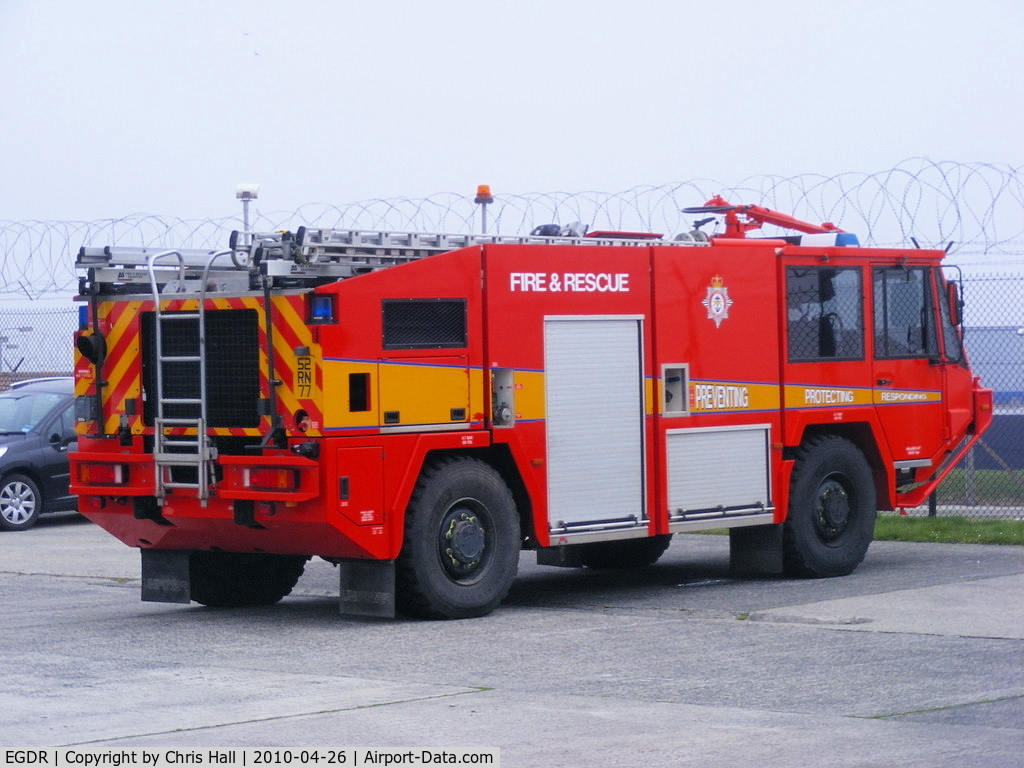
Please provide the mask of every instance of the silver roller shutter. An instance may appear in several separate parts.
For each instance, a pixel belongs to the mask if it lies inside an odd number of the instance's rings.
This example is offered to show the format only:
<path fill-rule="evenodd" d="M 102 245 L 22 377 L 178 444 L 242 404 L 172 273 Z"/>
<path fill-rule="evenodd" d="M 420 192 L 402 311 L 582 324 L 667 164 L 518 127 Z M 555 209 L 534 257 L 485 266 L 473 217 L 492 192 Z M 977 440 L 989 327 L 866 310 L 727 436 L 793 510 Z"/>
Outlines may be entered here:
<path fill-rule="evenodd" d="M 545 318 L 545 373 L 548 499 L 550 528 L 557 530 L 590 529 L 634 524 L 644 519 L 643 386 L 641 351 L 641 322 L 638 317 Z"/>

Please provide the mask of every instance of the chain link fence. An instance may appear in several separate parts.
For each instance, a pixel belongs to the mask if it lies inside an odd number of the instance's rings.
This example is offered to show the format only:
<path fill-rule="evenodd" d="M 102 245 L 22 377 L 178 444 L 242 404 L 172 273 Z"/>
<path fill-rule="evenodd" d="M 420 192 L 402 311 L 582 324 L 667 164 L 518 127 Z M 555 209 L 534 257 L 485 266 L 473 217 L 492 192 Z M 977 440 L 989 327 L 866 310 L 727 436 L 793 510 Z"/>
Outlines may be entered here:
<path fill-rule="evenodd" d="M 975 518 L 1008 519 L 1024 520 L 1024 325 L 972 325 L 972 318 L 1008 317 L 1021 312 L 1024 293 L 1024 275 L 985 275 L 965 279 L 965 344 L 973 372 L 981 378 L 983 385 L 994 390 L 994 418 L 992 424 L 968 455 L 953 469 L 928 505 L 907 512 L 912 515 L 960 515 Z"/>
<path fill-rule="evenodd" d="M 63 307 L 43 308 L 24 307 L 20 308 L 0 307 L 0 391 L 8 389 L 12 382 L 42 377 L 71 375 L 73 364 L 73 352 L 72 335 L 78 327 L 78 309 L 68 300 Z"/>

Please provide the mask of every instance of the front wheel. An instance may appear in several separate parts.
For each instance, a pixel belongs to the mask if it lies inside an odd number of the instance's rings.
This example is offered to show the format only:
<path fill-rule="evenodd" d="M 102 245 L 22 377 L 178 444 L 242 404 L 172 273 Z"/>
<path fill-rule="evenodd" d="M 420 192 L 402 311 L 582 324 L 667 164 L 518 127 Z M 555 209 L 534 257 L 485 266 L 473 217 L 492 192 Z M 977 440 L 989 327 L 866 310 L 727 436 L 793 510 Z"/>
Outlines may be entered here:
<path fill-rule="evenodd" d="M 789 514 L 783 528 L 784 566 L 787 573 L 800 576 L 825 577 L 845 575 L 853 571 L 862 561 L 872 540 L 876 514 L 874 480 L 868 463 L 858 448 L 844 438 L 831 435 L 810 438 L 800 448 L 791 480 Z"/>
<path fill-rule="evenodd" d="M 0 482 L 0 529 L 10 531 L 26 530 L 34 525 L 42 512 L 43 500 L 37 484 L 29 477 L 19 474 L 10 474 Z"/>
<path fill-rule="evenodd" d="M 507 594 L 516 575 L 521 544 L 519 519 L 512 493 L 497 471 L 488 464 L 470 457 L 450 457 L 433 461 L 425 466 L 406 512 L 405 537 L 396 570 L 396 602 L 398 609 L 407 615 L 424 618 L 467 618 L 485 615 L 495 609 Z"/>

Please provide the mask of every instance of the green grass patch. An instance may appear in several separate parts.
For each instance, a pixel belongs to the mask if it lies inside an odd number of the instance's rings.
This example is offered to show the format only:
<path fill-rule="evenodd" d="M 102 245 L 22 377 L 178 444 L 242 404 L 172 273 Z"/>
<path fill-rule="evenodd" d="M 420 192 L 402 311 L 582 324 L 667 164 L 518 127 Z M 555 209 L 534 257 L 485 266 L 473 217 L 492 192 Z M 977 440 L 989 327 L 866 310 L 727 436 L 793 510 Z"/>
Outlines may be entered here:
<path fill-rule="evenodd" d="M 888 512 L 878 514 L 874 532 L 874 540 L 934 543 L 962 543 L 987 544 L 1024 545 L 1024 520 L 966 518 L 958 516 L 939 516 L 935 517 L 903 516 Z M 728 535 L 728 529 L 716 529 L 696 532 L 717 535 Z"/>
<path fill-rule="evenodd" d="M 875 540 L 918 542 L 1024 545 L 1024 521 L 1016 520 L 985 519 L 981 520 L 956 516 L 914 517 L 886 514 L 877 517 L 874 535 Z"/>

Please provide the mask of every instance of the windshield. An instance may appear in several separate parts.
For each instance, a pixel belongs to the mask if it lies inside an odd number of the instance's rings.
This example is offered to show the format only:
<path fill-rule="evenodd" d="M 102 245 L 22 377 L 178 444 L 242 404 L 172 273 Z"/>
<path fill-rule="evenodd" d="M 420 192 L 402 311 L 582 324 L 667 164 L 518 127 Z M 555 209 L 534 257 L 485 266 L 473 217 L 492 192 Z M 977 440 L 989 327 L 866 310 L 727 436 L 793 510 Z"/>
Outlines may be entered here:
<path fill-rule="evenodd" d="M 10 391 L 0 394 L 0 433 L 9 433 L 28 432 L 34 429 L 42 418 L 63 400 L 63 396 L 58 393 L 30 393 Z"/>

